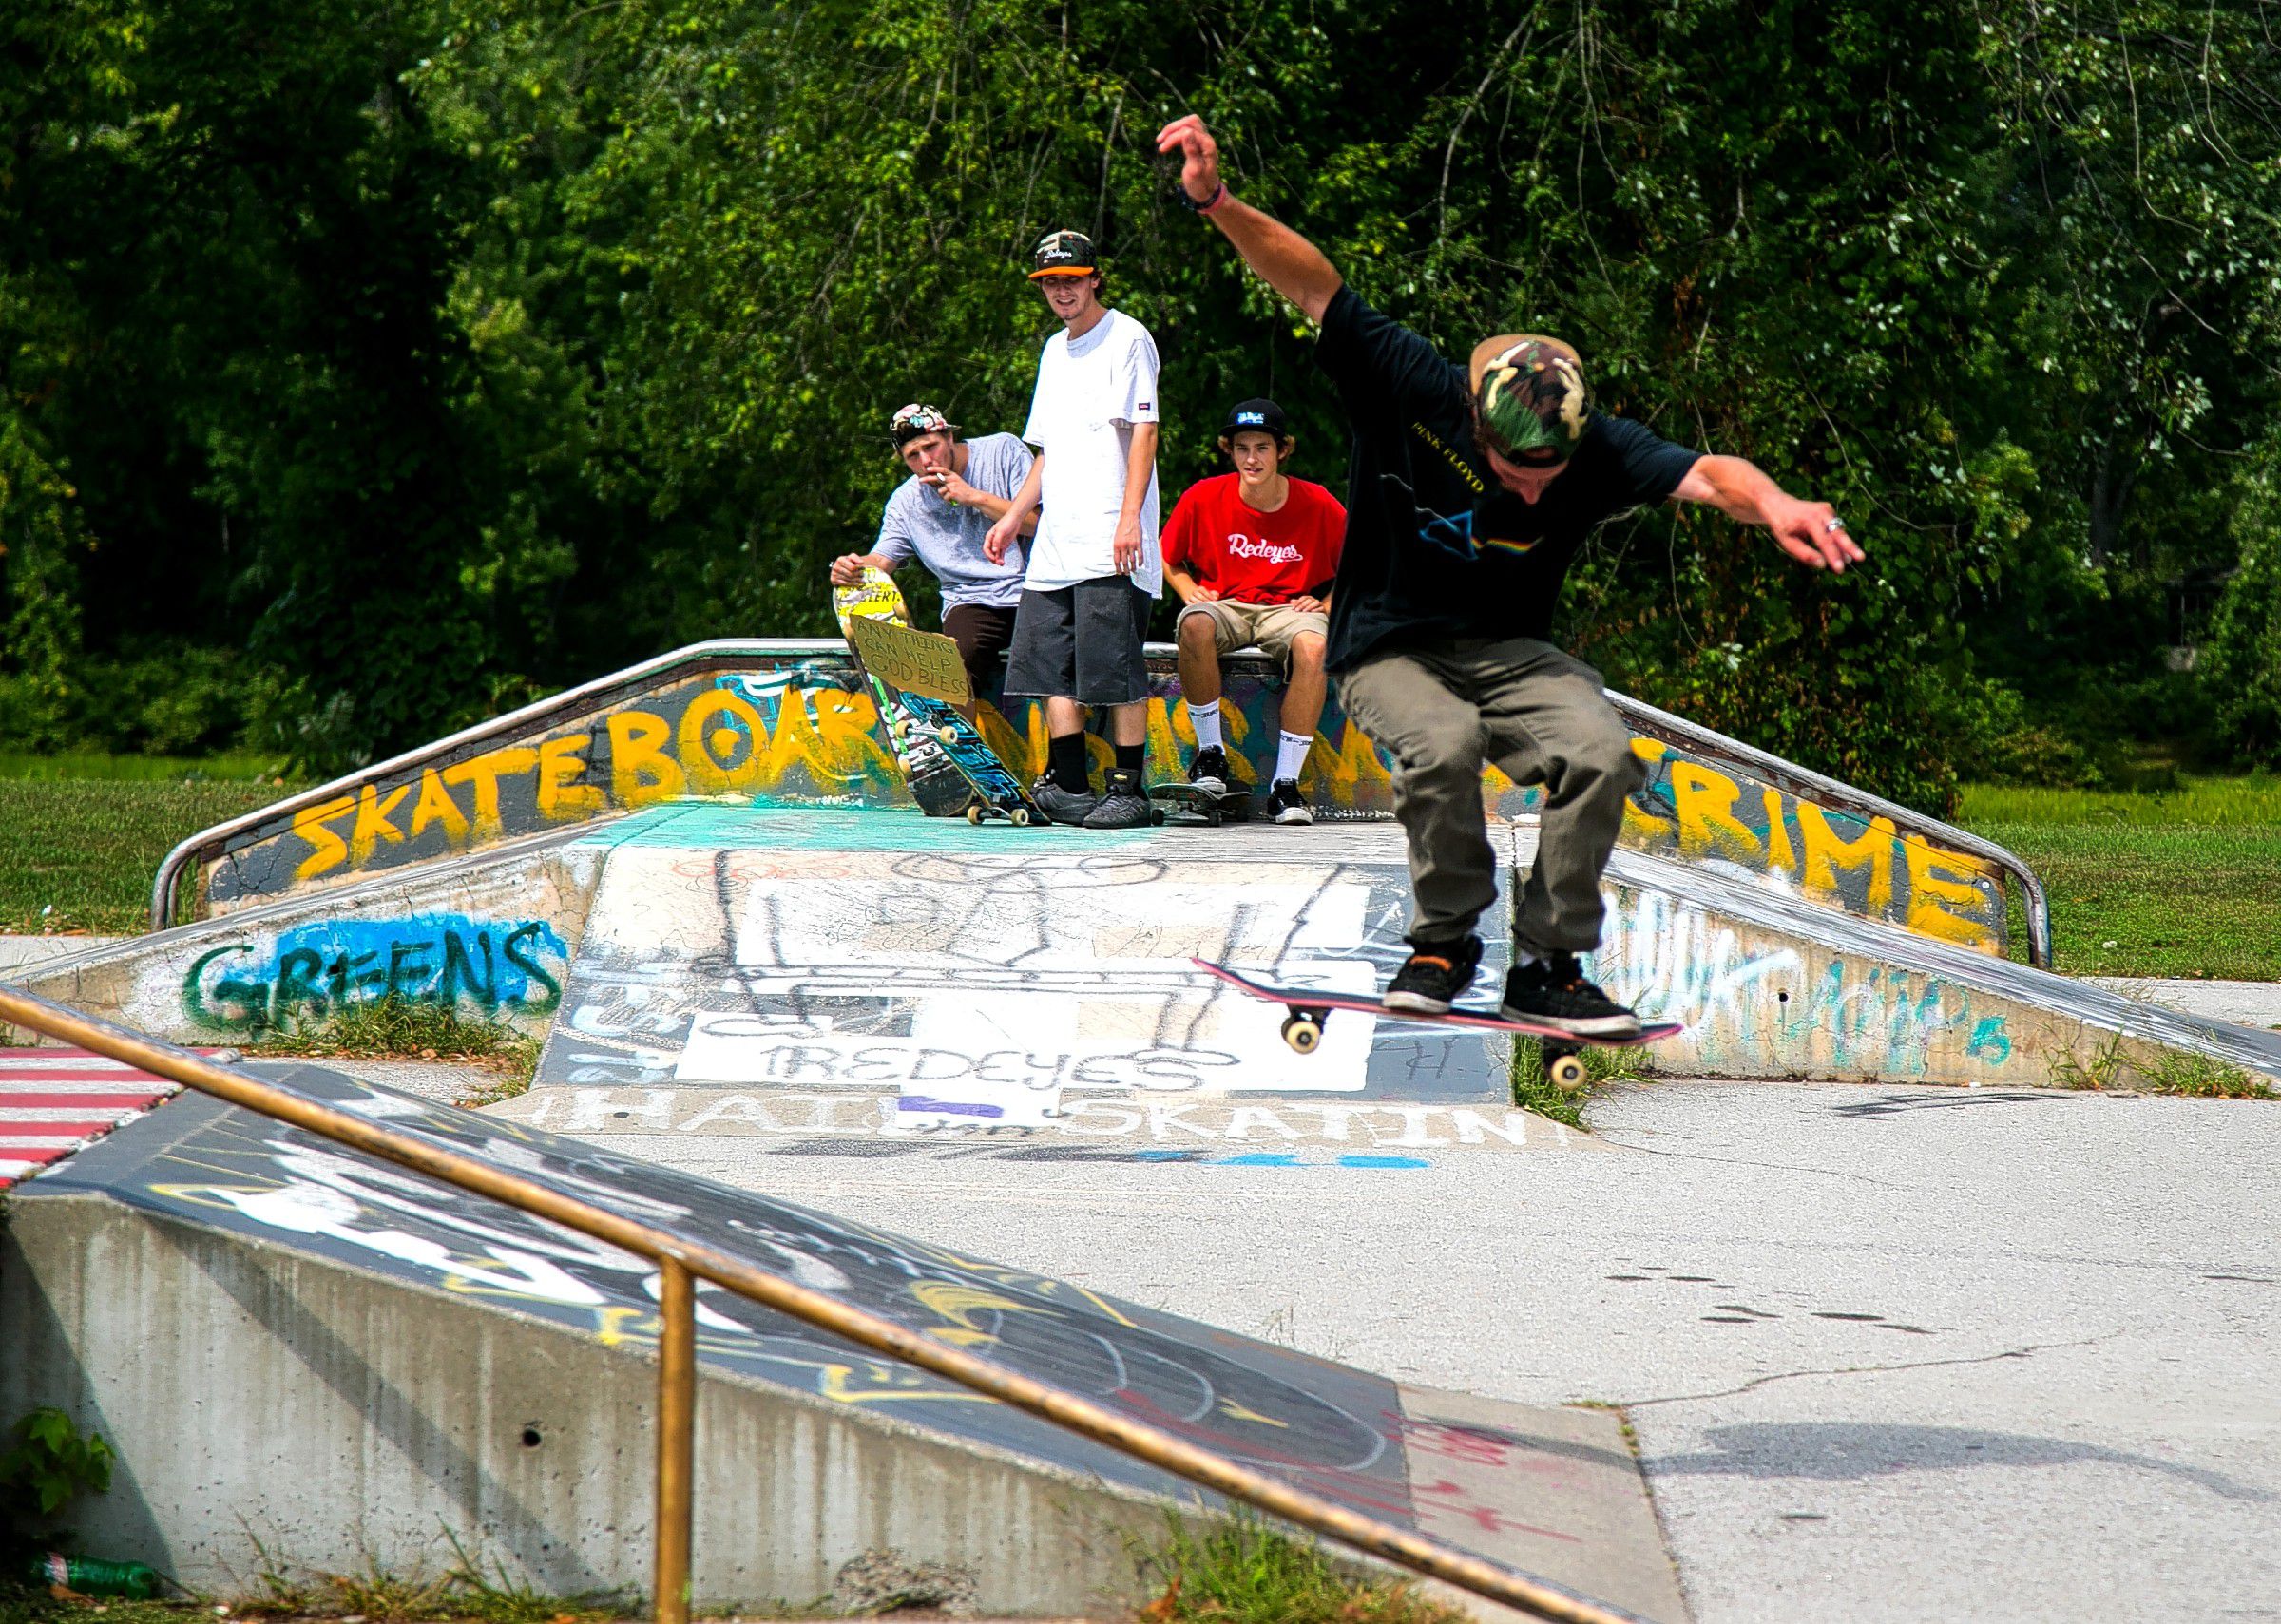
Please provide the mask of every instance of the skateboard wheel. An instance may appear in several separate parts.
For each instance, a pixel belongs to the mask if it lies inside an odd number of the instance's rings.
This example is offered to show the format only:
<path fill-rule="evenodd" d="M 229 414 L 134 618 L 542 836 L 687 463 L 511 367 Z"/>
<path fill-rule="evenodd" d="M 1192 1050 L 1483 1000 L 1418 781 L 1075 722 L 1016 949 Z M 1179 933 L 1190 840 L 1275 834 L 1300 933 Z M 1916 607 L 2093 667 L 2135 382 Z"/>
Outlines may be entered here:
<path fill-rule="evenodd" d="M 1586 1068 L 1581 1058 L 1574 1054 L 1563 1054 L 1551 1058 L 1545 1068 L 1549 1080 L 1563 1093 L 1574 1093 L 1587 1081 Z"/>
<path fill-rule="evenodd" d="M 1296 1053 L 1304 1055 L 1313 1053 L 1319 1044 L 1322 1033 L 1321 1023 L 1315 1019 L 1306 1016 L 1293 1015 L 1282 1023 L 1281 1032 L 1286 1042 Z"/>
<path fill-rule="evenodd" d="M 890 732 L 891 736 L 899 742 L 908 738 L 912 725 L 905 718 L 898 717 L 890 722 Z"/>
<path fill-rule="evenodd" d="M 1026 807 L 1014 807 L 1008 813 L 1009 821 L 1016 827 L 1027 827 L 1031 822 L 1031 814 Z"/>
<path fill-rule="evenodd" d="M 933 730 L 934 737 L 946 747 L 955 744 L 959 736 L 956 729 L 949 725 L 943 725 Z"/>
<path fill-rule="evenodd" d="M 984 808 L 978 803 L 968 806 L 965 814 L 966 820 L 971 825 L 979 826 L 985 821 Z"/>

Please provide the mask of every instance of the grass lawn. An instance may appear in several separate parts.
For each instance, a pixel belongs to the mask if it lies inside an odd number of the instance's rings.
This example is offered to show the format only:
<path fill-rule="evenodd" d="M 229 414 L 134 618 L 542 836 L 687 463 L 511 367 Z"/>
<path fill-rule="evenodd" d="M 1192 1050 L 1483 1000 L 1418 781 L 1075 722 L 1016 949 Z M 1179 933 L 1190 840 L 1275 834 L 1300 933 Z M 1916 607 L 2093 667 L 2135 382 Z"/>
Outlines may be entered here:
<path fill-rule="evenodd" d="M 147 929 L 150 882 L 162 858 L 182 839 L 208 826 L 277 800 L 290 791 L 270 783 L 155 781 L 127 778 L 73 779 L 0 776 L 0 932 L 31 934 L 74 931 L 126 934 Z"/>
<path fill-rule="evenodd" d="M 2281 981 L 2281 778 L 2188 779 L 2178 792 L 2156 795 L 1968 786 L 1956 822 L 2015 851 L 2040 874 L 2051 898 L 2057 968 L 2071 974 Z"/>

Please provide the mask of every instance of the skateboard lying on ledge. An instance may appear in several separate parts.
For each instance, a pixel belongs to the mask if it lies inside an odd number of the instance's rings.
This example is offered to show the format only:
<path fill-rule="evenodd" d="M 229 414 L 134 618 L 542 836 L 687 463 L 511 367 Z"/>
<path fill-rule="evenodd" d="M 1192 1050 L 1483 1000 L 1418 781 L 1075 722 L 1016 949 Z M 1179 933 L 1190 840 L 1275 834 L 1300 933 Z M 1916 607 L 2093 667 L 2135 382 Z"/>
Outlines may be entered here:
<path fill-rule="evenodd" d="M 1624 1037 L 1587 1037 L 1540 1022 L 1514 1020 L 1490 1011 L 1457 1006 L 1439 1014 L 1389 1009 L 1375 997 L 1340 993 L 1323 989 L 1281 986 L 1256 981 L 1199 957 L 1190 961 L 1200 969 L 1263 1002 L 1285 1004 L 1288 1012 L 1281 1029 L 1285 1041 L 1298 1054 L 1312 1054 L 1320 1043 L 1324 1022 L 1332 1010 L 1355 1011 L 1385 1019 L 1509 1032 L 1537 1038 L 1542 1041 L 1546 1078 L 1562 1090 L 1572 1093 L 1587 1079 L 1580 1051 L 1585 1047 L 1634 1047 L 1674 1037 L 1685 1029 L 1677 1022 L 1646 1023 L 1637 1035 Z"/>
<path fill-rule="evenodd" d="M 1217 793 L 1189 782 L 1176 780 L 1148 785 L 1145 793 L 1152 803 L 1165 803 L 1154 809 L 1158 821 L 1173 825 L 1217 827 L 1226 822 L 1249 821 L 1252 813 L 1252 797 L 1249 788 L 1237 785 Z"/>

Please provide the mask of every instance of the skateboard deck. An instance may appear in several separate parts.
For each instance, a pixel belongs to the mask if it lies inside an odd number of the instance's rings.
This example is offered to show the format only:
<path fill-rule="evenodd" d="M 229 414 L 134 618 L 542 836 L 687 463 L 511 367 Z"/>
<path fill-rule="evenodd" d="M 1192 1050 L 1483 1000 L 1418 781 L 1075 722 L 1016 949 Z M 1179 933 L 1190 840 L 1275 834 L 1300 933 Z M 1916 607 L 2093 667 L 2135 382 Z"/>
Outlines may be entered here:
<path fill-rule="evenodd" d="M 1188 825 L 1217 827 L 1226 822 L 1249 821 L 1252 811 L 1252 798 L 1248 789 L 1238 786 L 1216 793 L 1187 782 L 1175 780 L 1146 786 L 1145 793 L 1152 802 L 1163 802 L 1170 811 L 1160 812 L 1163 822 Z"/>
<path fill-rule="evenodd" d="M 906 743 L 925 742 L 938 749 L 970 792 L 962 809 L 971 824 L 1001 816 L 1018 825 L 1045 822 L 1025 790 L 972 724 L 955 709 L 950 695 L 965 696 L 967 686 L 954 641 L 948 637 L 883 623 L 875 620 L 856 619 L 850 623 L 849 636 L 872 680 L 885 684 L 901 715 L 890 725 Z"/>
<path fill-rule="evenodd" d="M 1632 1037 L 1586 1037 L 1542 1023 L 1515 1020 L 1488 1011 L 1457 1007 L 1441 1014 L 1390 1010 L 1375 998 L 1318 989 L 1282 986 L 1256 981 L 1213 962 L 1194 957 L 1193 965 L 1263 1002 L 1283 1003 L 1289 1012 L 1281 1029 L 1286 1041 L 1296 1053 L 1311 1054 L 1320 1042 L 1322 1025 L 1330 1011 L 1344 1010 L 1370 1014 L 1385 1019 L 1509 1032 L 1538 1038 L 1543 1044 L 1546 1074 L 1562 1091 L 1573 1091 L 1586 1079 L 1578 1052 L 1584 1047 L 1634 1047 L 1668 1039 L 1685 1030 L 1677 1022 L 1647 1023 Z"/>
<path fill-rule="evenodd" d="M 867 566 L 857 585 L 832 589 L 835 616 L 879 708 L 896 761 L 923 812 L 929 816 L 955 816 L 965 812 L 973 797 L 967 781 L 935 745 L 896 725 L 906 718 L 891 687 L 869 670 L 854 644 L 852 627 L 859 620 L 908 627 L 908 610 L 898 586 L 888 573 Z"/>

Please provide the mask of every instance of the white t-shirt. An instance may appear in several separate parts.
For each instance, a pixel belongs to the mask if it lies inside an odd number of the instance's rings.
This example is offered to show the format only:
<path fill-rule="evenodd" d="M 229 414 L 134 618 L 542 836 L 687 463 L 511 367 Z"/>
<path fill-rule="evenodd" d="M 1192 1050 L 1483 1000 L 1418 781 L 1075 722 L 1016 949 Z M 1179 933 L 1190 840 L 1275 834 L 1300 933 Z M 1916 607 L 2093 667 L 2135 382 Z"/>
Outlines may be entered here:
<path fill-rule="evenodd" d="M 1114 541 L 1125 493 L 1127 463 L 1134 425 L 1159 422 L 1159 356 L 1152 337 L 1140 322 L 1111 309 L 1085 334 L 1072 342 L 1066 329 L 1047 340 L 1042 352 L 1029 417 L 1022 436 L 1045 454 L 1040 522 L 1030 550 L 1025 586 L 1035 590 L 1054 590 L 1115 573 Z M 1159 541 L 1159 490 L 1153 465 L 1140 514 L 1141 560 L 1130 579 L 1153 597 L 1162 596 L 1162 564 Z"/>

